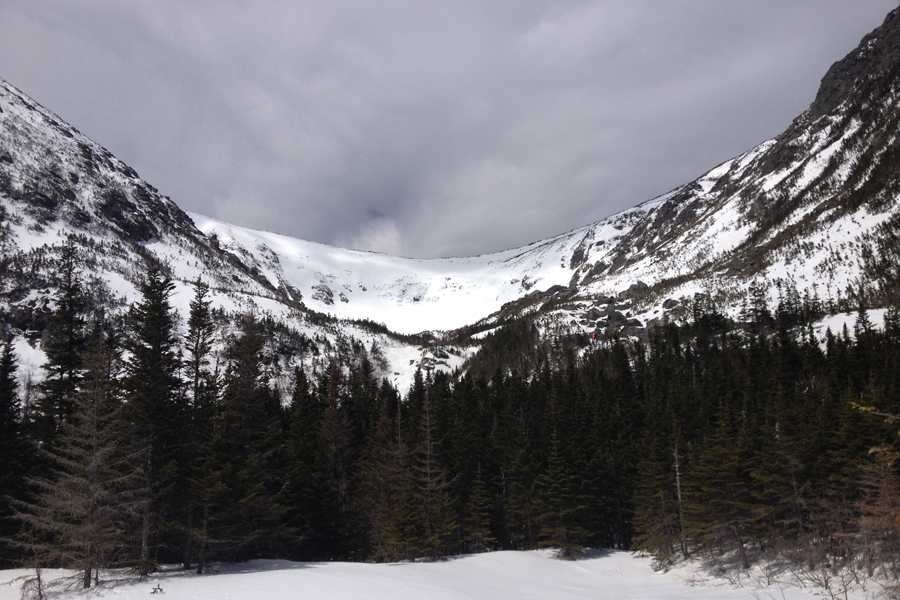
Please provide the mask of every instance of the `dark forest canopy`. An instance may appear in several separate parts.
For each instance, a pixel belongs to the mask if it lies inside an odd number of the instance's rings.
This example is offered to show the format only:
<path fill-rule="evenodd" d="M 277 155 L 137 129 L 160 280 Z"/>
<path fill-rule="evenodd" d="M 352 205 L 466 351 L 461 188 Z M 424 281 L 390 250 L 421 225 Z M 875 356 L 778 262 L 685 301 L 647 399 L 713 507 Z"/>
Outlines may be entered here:
<path fill-rule="evenodd" d="M 559 548 L 562 557 L 584 546 L 645 550 L 663 563 L 693 555 L 745 566 L 761 557 L 776 557 L 807 566 L 842 565 L 869 571 L 895 567 L 900 552 L 897 424 L 884 419 L 900 412 L 900 312 L 891 308 L 878 328 L 861 309 L 853 332 L 829 332 L 824 343 L 815 339 L 810 325 L 821 309 L 806 302 L 783 302 L 772 312 L 759 297 L 737 323 L 698 303 L 689 325 L 660 325 L 643 341 L 615 339 L 593 344 L 579 335 L 546 341 L 529 322 L 513 323 L 489 337 L 466 373 L 418 372 L 410 389 L 401 391 L 380 380 L 365 347 L 334 356 L 316 375 L 296 370 L 290 402 L 281 402 L 265 375 L 263 341 L 274 325 L 247 315 L 241 317 L 224 364 L 214 364 L 210 355 L 215 329 L 205 286 L 198 284 L 183 340 L 177 337 L 166 273 L 152 267 L 125 321 L 110 322 L 78 312 L 77 281 L 63 291 L 44 386 L 26 400 L 17 396 L 13 347 L 7 340 L 0 355 L 0 481 L 6 494 L 0 503 L 3 563 L 70 567 L 82 570 L 86 587 L 102 566 L 128 565 L 146 574 L 163 562 L 201 570 L 208 561 L 239 561 L 262 556 L 306 560 L 402 560 L 501 549 Z"/>

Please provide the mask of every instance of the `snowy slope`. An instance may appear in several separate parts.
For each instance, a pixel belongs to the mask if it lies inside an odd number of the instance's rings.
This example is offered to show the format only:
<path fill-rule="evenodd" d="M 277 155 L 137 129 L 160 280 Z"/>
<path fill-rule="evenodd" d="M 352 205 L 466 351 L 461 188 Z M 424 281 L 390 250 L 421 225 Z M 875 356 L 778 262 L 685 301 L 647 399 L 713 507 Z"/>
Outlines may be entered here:
<path fill-rule="evenodd" d="M 813 103 L 784 133 L 720 165 L 695 180 L 660 197 L 587 226 L 517 249 L 480 257 L 431 260 L 413 260 L 342 250 L 242 228 L 193 215 L 200 230 L 217 235 L 228 250 L 250 261 L 274 283 L 283 280 L 298 290 L 309 307 L 345 318 L 371 318 L 401 332 L 454 329 L 492 316 L 509 304 L 516 305 L 503 313 L 507 317 L 543 309 L 546 319 L 583 331 L 639 333 L 656 318 L 684 318 L 685 308 L 699 293 L 713 298 L 721 309 L 736 315 L 752 282 L 769 290 L 770 301 L 777 301 L 776 287 L 783 284 L 828 303 L 842 301 L 863 282 L 862 251 L 883 224 L 900 212 L 900 19 L 894 11 L 855 50 L 829 70 Z M 621 310 L 625 318 L 610 315 Z"/>
<path fill-rule="evenodd" d="M 391 330 L 403 333 L 414 333 L 426 330 L 451 330 L 473 323 L 500 309 L 502 305 L 520 298 L 532 289 L 544 289 L 557 285 L 568 286 L 573 274 L 567 260 L 587 228 L 559 236 L 518 249 L 470 258 L 412 259 L 343 249 L 228 224 L 199 214 L 190 214 L 197 227 L 208 235 L 216 235 L 222 247 L 252 264 L 276 287 L 286 282 L 301 292 L 303 302 L 312 309 L 347 319 L 369 319 L 386 324 Z"/>
<path fill-rule="evenodd" d="M 598 553 L 574 562 L 550 559 L 545 552 L 498 552 L 456 558 L 445 562 L 390 564 L 338 563 L 293 563 L 286 561 L 256 561 L 235 565 L 221 565 L 216 573 L 199 576 L 178 571 L 159 573 L 144 581 L 122 576 L 85 592 L 59 590 L 50 597 L 58 599 L 92 597 L 127 600 L 147 597 L 157 585 L 168 600 L 219 600 L 232 598 L 240 600 L 300 599 L 356 600 L 362 598 L 374 600 L 521 600 L 532 599 L 581 600 L 603 598 L 623 600 L 733 600 L 767 598 L 798 600 L 820 597 L 825 590 L 812 588 L 802 589 L 795 584 L 773 583 L 767 586 L 746 579 L 738 589 L 721 579 L 701 583 L 688 572 L 674 573 L 652 572 L 649 559 L 636 558 L 624 552 Z M 0 600 L 11 600 L 20 598 L 17 585 L 1 585 L 25 571 L 0 571 Z M 873 596 L 857 589 L 846 597 L 854 600 Z M 47 575 L 59 576 L 62 572 L 56 571 Z"/>
<path fill-rule="evenodd" d="M 699 292 L 714 298 L 723 309 L 736 315 L 751 283 L 761 283 L 774 299 L 776 284 L 785 283 L 829 301 L 842 298 L 861 283 L 861 251 L 887 220 L 898 216 L 900 193 L 900 20 L 892 11 L 883 24 L 826 74 L 814 103 L 785 132 L 664 195 L 589 225 L 516 249 L 479 257 L 418 260 L 341 249 L 232 225 L 199 215 L 188 215 L 125 164 L 9 84 L 0 79 L 0 251 L 9 264 L 46 266 L 45 254 L 56 252 L 68 235 L 77 234 L 92 287 L 104 290 L 118 308 L 135 299 L 147 256 L 155 256 L 168 266 L 176 284 L 175 305 L 184 315 L 197 277 L 212 285 L 214 304 L 229 311 L 249 311 L 274 318 L 314 340 L 324 354 L 350 339 L 383 347 L 389 363 L 383 373 L 404 384 L 429 351 L 375 328 L 347 322 L 351 319 L 378 321 L 396 333 L 442 332 L 478 322 L 483 330 L 505 319 L 536 313 L 540 325 L 577 331 L 639 335 L 658 318 L 685 318 L 687 306 Z M 38 268 L 23 268 L 15 282 L 0 281 L 0 319 L 38 335 L 52 307 L 52 278 Z M 458 366 L 464 356 L 461 352 L 442 367 Z"/>
<path fill-rule="evenodd" d="M 429 356 L 428 350 L 352 324 L 335 324 L 316 318 L 308 319 L 290 293 L 232 255 L 216 248 L 183 211 L 110 153 L 8 83 L 0 79 L 0 267 L 10 269 L 0 280 L 0 329 L 9 328 L 15 333 L 20 379 L 40 380 L 43 357 L 39 342 L 55 299 L 53 264 L 67 238 L 74 234 L 86 289 L 111 312 L 120 311 L 137 298 L 147 256 L 154 256 L 167 266 L 175 284 L 172 303 L 183 318 L 188 314 L 197 278 L 210 285 L 213 307 L 230 312 L 254 311 L 259 317 L 272 317 L 306 338 L 316 348 L 303 359 L 309 371 L 320 368 L 337 349 L 356 342 L 370 349 L 376 343 L 387 362 L 377 374 L 388 378 L 401 389 L 407 389 L 416 368 Z M 453 355 L 430 363 L 450 370 L 462 363 L 462 356 Z M 279 373 L 292 373 L 296 355 L 279 365 Z"/>

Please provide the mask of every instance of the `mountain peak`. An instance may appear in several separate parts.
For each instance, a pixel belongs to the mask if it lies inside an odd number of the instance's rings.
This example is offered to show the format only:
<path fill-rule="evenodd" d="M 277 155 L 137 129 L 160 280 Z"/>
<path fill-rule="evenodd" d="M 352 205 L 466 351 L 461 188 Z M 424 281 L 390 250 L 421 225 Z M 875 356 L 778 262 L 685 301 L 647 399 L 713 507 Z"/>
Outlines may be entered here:
<path fill-rule="evenodd" d="M 815 119 L 833 111 L 846 101 L 855 103 L 868 100 L 872 96 L 888 91 L 896 80 L 900 69 L 900 17 L 896 8 L 888 13 L 882 25 L 865 36 L 857 47 L 845 57 L 831 66 L 823 78 L 816 97 L 810 108 L 810 118 Z"/>

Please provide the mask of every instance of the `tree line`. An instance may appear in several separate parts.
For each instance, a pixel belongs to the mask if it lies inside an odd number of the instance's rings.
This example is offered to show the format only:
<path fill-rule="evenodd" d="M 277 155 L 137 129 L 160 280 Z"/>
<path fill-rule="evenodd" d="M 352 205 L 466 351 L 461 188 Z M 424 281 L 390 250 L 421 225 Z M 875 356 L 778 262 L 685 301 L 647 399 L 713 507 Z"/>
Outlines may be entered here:
<path fill-rule="evenodd" d="M 38 394 L 24 402 L 18 397 L 14 348 L 8 339 L 0 355 L 0 528 L 4 562 L 78 568 L 88 588 L 102 567 L 128 566 L 145 575 L 164 562 L 203 571 L 209 562 L 278 557 L 300 560 L 402 560 L 504 549 L 558 548 L 562 557 L 585 546 L 645 550 L 663 563 L 693 555 L 745 567 L 761 556 L 780 557 L 809 567 L 860 564 L 869 573 L 897 568 L 900 491 L 897 468 L 897 423 L 885 421 L 900 412 L 900 312 L 891 308 L 879 329 L 862 309 L 853 331 L 830 332 L 821 344 L 810 327 L 817 308 L 788 294 L 773 313 L 758 292 L 738 323 L 699 303 L 688 325 L 659 325 L 643 342 L 614 339 L 592 346 L 578 335 L 544 344 L 535 326 L 516 322 L 496 333 L 496 347 L 462 373 L 417 372 L 410 388 L 401 392 L 379 377 L 365 348 L 334 354 L 317 373 L 295 370 L 289 399 L 281 398 L 267 377 L 264 353 L 265 327 L 251 315 L 240 316 L 223 361 L 214 357 L 216 329 L 206 286 L 198 281 L 182 337 L 170 301 L 172 281 L 151 261 L 138 299 L 123 318 L 86 314 L 82 306 L 76 256 L 70 248 L 61 257 L 59 293 L 45 348 L 48 360 Z M 515 349 L 521 339 L 543 344 L 524 361 Z"/>

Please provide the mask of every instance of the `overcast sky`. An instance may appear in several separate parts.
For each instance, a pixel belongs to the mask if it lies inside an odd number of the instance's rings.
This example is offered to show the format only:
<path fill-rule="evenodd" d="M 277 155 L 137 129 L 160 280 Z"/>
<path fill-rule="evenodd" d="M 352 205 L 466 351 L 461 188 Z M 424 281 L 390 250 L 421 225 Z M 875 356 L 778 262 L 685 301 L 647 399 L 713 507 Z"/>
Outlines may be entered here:
<path fill-rule="evenodd" d="M 0 75 L 111 151 L 183 208 L 238 224 L 336 245 L 417 257 L 473 255 L 523 245 L 591 222 L 665 192 L 784 130 L 812 101 L 823 73 L 880 23 L 898 0 L 771 0 L 635 1 L 423 0 L 244 2 L 221 0 L 1 0 L 0 5 Z"/>

